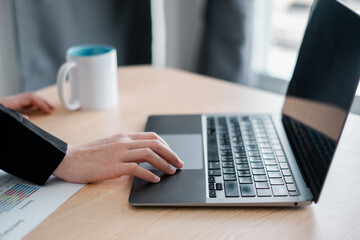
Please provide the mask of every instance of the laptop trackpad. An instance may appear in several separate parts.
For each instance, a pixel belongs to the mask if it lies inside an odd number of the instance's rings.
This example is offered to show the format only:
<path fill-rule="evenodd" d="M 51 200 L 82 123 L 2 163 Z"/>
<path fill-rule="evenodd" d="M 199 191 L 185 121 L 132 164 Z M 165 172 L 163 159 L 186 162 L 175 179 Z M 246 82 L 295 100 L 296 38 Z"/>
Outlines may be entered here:
<path fill-rule="evenodd" d="M 202 134 L 163 134 L 159 136 L 161 136 L 169 145 L 172 150 L 177 153 L 180 158 L 184 163 L 184 167 L 182 169 L 203 169 L 203 157 Z M 145 163 L 141 165 L 146 169 L 153 170 L 157 169 L 146 163 Z"/>

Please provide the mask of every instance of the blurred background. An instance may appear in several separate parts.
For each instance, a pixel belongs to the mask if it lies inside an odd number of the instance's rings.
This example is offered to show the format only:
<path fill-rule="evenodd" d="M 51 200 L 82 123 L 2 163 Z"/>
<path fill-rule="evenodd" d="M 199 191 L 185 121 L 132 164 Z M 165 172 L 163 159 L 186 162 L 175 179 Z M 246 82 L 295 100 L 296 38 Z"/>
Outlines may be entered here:
<path fill-rule="evenodd" d="M 114 45 L 118 50 L 118 65 L 153 64 L 158 67 L 170 67 L 206 75 L 283 94 L 291 77 L 312 4 L 314 0 L 160 0 L 144 1 L 124 0 L 120 1 L 108 0 L 68 0 L 64 1 L 48 0 L 0 0 L 0 96 L 8 95 L 24 91 L 39 89 L 55 82 L 57 70 L 65 59 L 65 50 L 72 45 L 91 43 L 102 43 Z M 343 0 L 353 11 L 360 12 L 360 0 Z M 360 102 L 357 96 L 357 111 L 360 112 Z"/>

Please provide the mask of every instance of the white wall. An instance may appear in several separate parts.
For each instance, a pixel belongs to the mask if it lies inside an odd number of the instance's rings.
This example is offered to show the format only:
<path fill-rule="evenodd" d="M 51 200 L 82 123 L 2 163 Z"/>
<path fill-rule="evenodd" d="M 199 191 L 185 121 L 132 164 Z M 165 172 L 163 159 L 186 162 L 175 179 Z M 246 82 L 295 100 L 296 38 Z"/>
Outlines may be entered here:
<path fill-rule="evenodd" d="M 19 67 L 16 57 L 16 49 L 14 39 L 14 32 L 13 13 L 11 5 L 11 0 L 0 0 L 0 96 L 9 95 L 17 93 L 21 91 L 20 75 L 18 71 Z"/>

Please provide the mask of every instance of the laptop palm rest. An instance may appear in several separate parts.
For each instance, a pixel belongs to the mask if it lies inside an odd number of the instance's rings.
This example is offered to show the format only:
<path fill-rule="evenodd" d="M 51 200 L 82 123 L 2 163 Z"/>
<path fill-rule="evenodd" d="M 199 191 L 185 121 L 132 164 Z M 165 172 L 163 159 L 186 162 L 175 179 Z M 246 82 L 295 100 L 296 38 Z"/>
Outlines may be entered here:
<path fill-rule="evenodd" d="M 203 166 L 203 155 L 202 138 L 201 134 L 164 134 L 159 136 L 161 136 L 179 156 L 182 161 L 184 161 L 184 167 L 180 169 L 173 175 L 168 175 L 146 163 L 140 165 L 150 170 L 162 178 L 160 182 L 156 184 L 150 183 L 138 178 L 134 178 L 133 184 L 131 190 L 129 201 L 132 205 L 188 205 L 205 203 L 205 198 L 206 194 L 204 185 L 205 177 Z"/>

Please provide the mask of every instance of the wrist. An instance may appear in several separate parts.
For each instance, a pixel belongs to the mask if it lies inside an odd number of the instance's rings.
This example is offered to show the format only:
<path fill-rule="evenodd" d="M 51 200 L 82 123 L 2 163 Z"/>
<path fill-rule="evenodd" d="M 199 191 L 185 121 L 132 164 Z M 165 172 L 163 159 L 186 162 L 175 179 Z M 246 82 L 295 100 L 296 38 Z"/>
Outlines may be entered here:
<path fill-rule="evenodd" d="M 71 161 L 74 150 L 74 146 L 69 144 L 68 145 L 65 156 L 53 173 L 53 175 L 64 180 L 69 181 L 69 179 L 68 179 L 71 168 Z"/>

